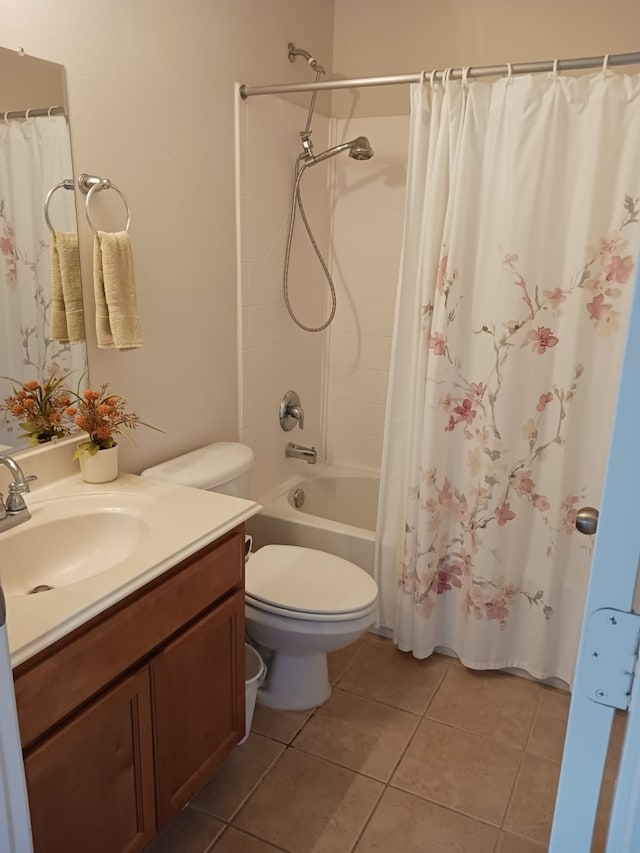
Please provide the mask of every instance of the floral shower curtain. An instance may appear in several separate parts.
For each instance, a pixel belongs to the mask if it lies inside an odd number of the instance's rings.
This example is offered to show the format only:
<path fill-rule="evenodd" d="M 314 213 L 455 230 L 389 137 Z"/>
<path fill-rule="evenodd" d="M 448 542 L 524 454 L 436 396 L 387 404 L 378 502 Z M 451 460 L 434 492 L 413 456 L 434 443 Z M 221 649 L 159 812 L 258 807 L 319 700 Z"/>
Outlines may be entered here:
<path fill-rule="evenodd" d="M 49 327 L 51 299 L 50 288 L 50 234 L 44 218 L 44 201 L 49 190 L 64 179 L 73 177 L 68 127 L 65 116 L 47 116 L 18 120 L 0 121 L 0 375 L 7 375 L 21 381 L 43 380 L 54 370 L 60 373 L 71 370 L 78 379 L 86 370 L 86 349 L 84 343 L 66 344 L 51 340 Z M 50 208 L 51 223 L 60 231 L 75 231 L 77 227 L 73 193 L 60 189 L 52 197 Z M 5 421 L 0 415 L 0 445 L 15 445 L 22 441 L 23 433 L 11 420 Z M 0 398 L 4 399 L 11 386 L 0 380 Z"/>
<path fill-rule="evenodd" d="M 572 679 L 590 563 L 590 541 L 573 529 L 576 512 L 583 503 L 598 506 L 603 482 L 634 269 L 640 243 L 640 77 L 598 73 L 576 79 L 558 74 L 504 78 L 492 83 L 447 81 L 443 87 L 426 82 L 413 86 L 405 228 L 388 399 L 376 553 L 376 578 L 380 586 L 381 626 L 392 629 L 398 647 L 425 658 L 437 647 L 448 647 L 472 668 L 521 667 L 536 677 Z"/>

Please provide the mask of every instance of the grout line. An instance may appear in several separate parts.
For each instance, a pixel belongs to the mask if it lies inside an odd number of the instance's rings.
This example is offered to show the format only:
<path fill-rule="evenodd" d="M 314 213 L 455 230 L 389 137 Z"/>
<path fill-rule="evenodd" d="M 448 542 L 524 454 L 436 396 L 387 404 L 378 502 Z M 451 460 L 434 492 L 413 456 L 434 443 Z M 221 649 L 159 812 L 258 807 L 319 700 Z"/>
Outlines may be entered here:
<path fill-rule="evenodd" d="M 203 853 L 211 853 L 214 849 L 217 844 L 227 832 L 228 828 L 228 824 L 224 824 L 223 828 L 219 834 L 215 838 L 205 849 L 204 847 Z"/>
<path fill-rule="evenodd" d="M 272 738 L 268 738 L 283 748 L 281 752 L 272 760 L 264 771 L 253 785 L 247 795 L 242 799 L 237 807 L 232 811 L 230 816 L 226 818 L 221 816 L 194 802 L 197 793 L 189 803 L 191 807 L 198 811 L 225 823 L 226 825 L 230 825 L 234 819 L 263 781 L 269 772 L 282 756 L 286 750 L 286 745 Z M 208 782 L 215 778 L 216 771 L 202 787 L 206 786 Z M 224 763 L 218 768 L 222 769 Z M 261 737 L 267 737 L 262 734 Z"/>
<path fill-rule="evenodd" d="M 540 711 L 542 696 L 542 689 L 540 689 L 538 695 L 535 712 L 532 717 L 532 721 L 523 748 L 522 753 L 507 802 L 505 808 L 500 826 L 500 832 L 505 831 L 505 825 L 514 797 L 517 786 L 521 775 L 524 762 L 528 753 L 527 752 L 531 739 L 532 733 L 537 722 Z"/>
<path fill-rule="evenodd" d="M 356 850 L 362 838 L 373 818 L 388 787 L 388 783 L 384 783 L 370 813 L 365 821 L 352 846 L 350 849 L 349 853 Z"/>
<path fill-rule="evenodd" d="M 226 826 L 224 831 L 215 840 L 213 847 L 207 848 L 203 853 L 211 853 L 215 850 L 215 846 L 229 830 L 233 829 L 237 832 L 241 833 L 270 846 L 283 853 L 292 853 L 287 849 L 252 832 L 243 828 L 233 826 L 230 824 Z"/>

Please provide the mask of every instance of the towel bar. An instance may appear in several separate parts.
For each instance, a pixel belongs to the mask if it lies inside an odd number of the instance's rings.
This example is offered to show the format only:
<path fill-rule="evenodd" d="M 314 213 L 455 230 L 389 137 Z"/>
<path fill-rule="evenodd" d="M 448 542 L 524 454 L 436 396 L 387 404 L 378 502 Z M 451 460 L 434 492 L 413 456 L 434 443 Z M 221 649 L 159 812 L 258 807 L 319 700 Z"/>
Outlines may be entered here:
<path fill-rule="evenodd" d="M 47 194 L 44 204 L 44 217 L 48 228 L 53 235 L 55 231 L 52 225 L 49 215 L 49 203 L 54 193 L 59 189 L 74 190 L 74 183 L 73 179 L 66 179 L 55 185 Z"/>
<path fill-rule="evenodd" d="M 122 200 L 125 206 L 127 215 L 127 220 L 124 230 L 128 233 L 131 219 L 131 212 L 127 201 L 121 190 L 108 179 L 95 176 L 91 176 L 84 173 L 78 178 L 78 187 L 87 196 L 85 204 L 86 214 L 88 222 L 94 234 L 98 235 L 98 231 L 91 218 L 90 211 L 90 205 L 93 194 L 105 189 L 111 189 L 115 190 Z"/>

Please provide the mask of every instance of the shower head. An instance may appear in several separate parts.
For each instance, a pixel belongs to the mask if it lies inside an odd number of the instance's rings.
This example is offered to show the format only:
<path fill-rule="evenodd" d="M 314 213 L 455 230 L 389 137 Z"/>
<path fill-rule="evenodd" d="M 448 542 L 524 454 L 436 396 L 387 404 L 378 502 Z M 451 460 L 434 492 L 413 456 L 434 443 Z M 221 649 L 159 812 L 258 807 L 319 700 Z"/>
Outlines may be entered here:
<path fill-rule="evenodd" d="M 352 141 L 349 152 L 349 156 L 354 159 L 360 161 L 372 159 L 374 152 L 367 137 L 361 136 Z"/>
<path fill-rule="evenodd" d="M 350 157 L 356 160 L 367 160 L 371 158 L 374 153 L 368 139 L 364 136 L 360 136 L 353 140 L 335 146 L 317 155 L 312 155 L 313 162 L 312 165 L 341 153 L 344 151 L 348 151 Z"/>

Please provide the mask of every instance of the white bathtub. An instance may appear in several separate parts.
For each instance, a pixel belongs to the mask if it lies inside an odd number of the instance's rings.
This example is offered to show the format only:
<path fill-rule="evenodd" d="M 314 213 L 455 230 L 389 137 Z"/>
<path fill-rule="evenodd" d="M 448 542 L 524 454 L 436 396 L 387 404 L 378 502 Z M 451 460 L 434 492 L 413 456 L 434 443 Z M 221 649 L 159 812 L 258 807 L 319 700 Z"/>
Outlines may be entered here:
<path fill-rule="evenodd" d="M 254 549 L 269 544 L 289 544 L 319 549 L 336 555 L 355 563 L 373 576 L 374 544 L 379 482 L 377 473 L 333 466 L 319 466 L 283 486 L 281 491 L 260 500 L 264 507 L 261 513 L 247 522 L 248 532 L 254 537 Z M 294 494 L 299 490 L 304 491 L 304 503 L 297 509 L 294 503 Z"/>

